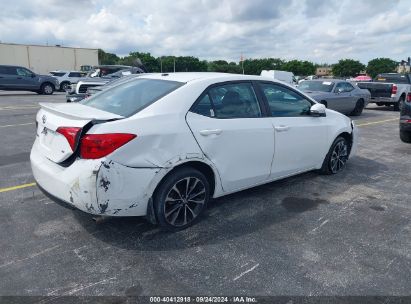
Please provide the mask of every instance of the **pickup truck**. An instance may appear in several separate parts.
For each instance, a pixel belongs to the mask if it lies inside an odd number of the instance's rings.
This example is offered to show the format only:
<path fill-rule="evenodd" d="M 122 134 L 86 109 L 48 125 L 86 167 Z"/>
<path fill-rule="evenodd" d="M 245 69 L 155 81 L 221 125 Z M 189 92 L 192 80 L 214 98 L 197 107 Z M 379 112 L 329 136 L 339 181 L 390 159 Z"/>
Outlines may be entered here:
<path fill-rule="evenodd" d="M 367 89 L 370 91 L 371 95 L 370 103 L 375 103 L 379 106 L 388 106 L 393 105 L 395 111 L 399 111 L 404 102 L 411 91 L 411 74 L 388 73 L 378 74 L 373 82 L 358 82 L 356 85 L 362 89 Z"/>

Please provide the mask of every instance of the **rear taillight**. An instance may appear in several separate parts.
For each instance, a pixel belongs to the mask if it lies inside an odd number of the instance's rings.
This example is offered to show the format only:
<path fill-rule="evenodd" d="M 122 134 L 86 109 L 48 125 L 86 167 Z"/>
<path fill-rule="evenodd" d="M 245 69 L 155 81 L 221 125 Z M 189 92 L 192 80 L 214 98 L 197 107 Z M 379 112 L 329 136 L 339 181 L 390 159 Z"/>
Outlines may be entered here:
<path fill-rule="evenodd" d="M 391 95 L 392 94 L 393 95 L 397 94 L 397 89 L 398 91 L 397 85 L 393 84 L 392 87 Z"/>
<path fill-rule="evenodd" d="M 77 141 L 81 131 L 81 128 L 77 127 L 60 127 L 55 131 L 58 133 L 59 133 L 64 136 L 67 140 L 73 152 L 75 150 Z"/>
<path fill-rule="evenodd" d="M 410 103 L 411 103 L 411 92 L 407 94 L 407 96 L 406 101 Z"/>
<path fill-rule="evenodd" d="M 133 134 L 117 133 L 112 133 L 110 134 L 87 134 L 81 138 L 80 149 L 80 157 L 84 159 L 96 159 L 101 158 L 111 153 L 136 137 L 137 136 Z"/>

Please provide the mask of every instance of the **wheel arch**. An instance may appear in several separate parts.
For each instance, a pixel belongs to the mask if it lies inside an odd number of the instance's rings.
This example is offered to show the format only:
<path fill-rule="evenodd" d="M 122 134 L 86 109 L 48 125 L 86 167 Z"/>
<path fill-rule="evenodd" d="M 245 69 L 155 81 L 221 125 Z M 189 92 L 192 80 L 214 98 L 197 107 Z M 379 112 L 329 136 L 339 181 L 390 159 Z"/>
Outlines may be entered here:
<path fill-rule="evenodd" d="M 350 154 L 353 144 L 353 136 L 352 132 L 351 134 L 347 132 L 343 132 L 339 134 L 338 134 L 335 138 L 333 142 L 334 142 L 336 138 L 341 137 L 342 137 L 347 140 L 347 141 L 349 145 L 349 154 Z"/>
<path fill-rule="evenodd" d="M 176 171 L 185 168 L 190 167 L 195 169 L 199 171 L 204 174 L 210 186 L 210 197 L 213 197 L 217 186 L 217 182 L 219 181 L 218 173 L 213 169 L 211 165 L 203 161 L 199 160 L 191 160 L 179 164 L 170 169 L 166 174 L 164 174 L 156 185 L 148 202 L 147 207 L 146 218 L 150 223 L 154 224 L 158 224 L 158 220 L 154 210 L 154 206 L 153 199 L 161 185 L 166 179 L 170 175 Z"/>
<path fill-rule="evenodd" d="M 153 197 L 156 192 L 165 179 L 171 174 L 176 171 L 182 168 L 189 167 L 191 167 L 201 172 L 206 178 L 209 183 L 210 187 L 210 197 L 213 197 L 216 187 L 216 182 L 217 178 L 216 173 L 212 167 L 208 164 L 202 161 L 196 160 L 191 160 L 193 161 L 189 161 L 176 165 L 163 176 L 155 188 L 153 192 Z"/>
<path fill-rule="evenodd" d="M 48 84 L 52 86 L 54 91 L 55 90 L 56 90 L 55 86 L 52 82 L 48 81 L 44 81 L 41 85 L 41 89 L 42 88 L 46 85 Z"/>

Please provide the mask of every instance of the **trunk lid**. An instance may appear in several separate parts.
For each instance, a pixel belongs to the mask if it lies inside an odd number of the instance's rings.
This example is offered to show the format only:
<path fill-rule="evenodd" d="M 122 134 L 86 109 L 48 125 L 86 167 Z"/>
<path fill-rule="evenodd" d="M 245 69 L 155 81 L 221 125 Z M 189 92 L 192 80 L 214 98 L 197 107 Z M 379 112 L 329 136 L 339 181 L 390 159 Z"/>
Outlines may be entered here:
<path fill-rule="evenodd" d="M 86 125 L 92 121 L 103 121 L 114 120 L 123 118 L 122 116 L 80 104 L 76 103 L 40 103 L 41 108 L 37 114 L 36 119 L 37 130 L 36 131 L 38 137 L 39 147 L 40 151 L 49 159 L 54 162 L 59 163 L 67 159 L 74 153 L 75 149 L 73 150 L 65 136 L 57 132 L 58 128 L 64 127 L 79 128 L 83 129 Z M 77 135 L 75 147 L 78 145 L 79 136 Z"/>

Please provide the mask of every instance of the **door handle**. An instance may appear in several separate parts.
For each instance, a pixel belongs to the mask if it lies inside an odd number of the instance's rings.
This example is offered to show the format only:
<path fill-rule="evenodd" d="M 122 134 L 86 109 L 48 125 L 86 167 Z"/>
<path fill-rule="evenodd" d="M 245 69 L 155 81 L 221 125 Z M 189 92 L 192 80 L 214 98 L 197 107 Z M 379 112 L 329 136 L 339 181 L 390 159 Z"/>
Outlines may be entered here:
<path fill-rule="evenodd" d="M 282 132 L 287 131 L 291 128 L 288 126 L 281 125 L 276 127 L 275 126 L 275 130 L 279 132 Z"/>
<path fill-rule="evenodd" d="M 219 135 L 223 132 L 222 131 L 221 129 L 214 129 L 212 130 L 201 130 L 199 133 L 204 136 L 215 135 Z"/>
<path fill-rule="evenodd" d="M 22 79 L 22 77 L 17 77 L 17 79 Z"/>

